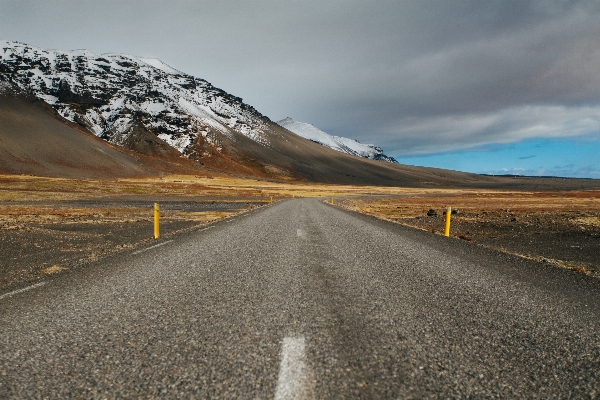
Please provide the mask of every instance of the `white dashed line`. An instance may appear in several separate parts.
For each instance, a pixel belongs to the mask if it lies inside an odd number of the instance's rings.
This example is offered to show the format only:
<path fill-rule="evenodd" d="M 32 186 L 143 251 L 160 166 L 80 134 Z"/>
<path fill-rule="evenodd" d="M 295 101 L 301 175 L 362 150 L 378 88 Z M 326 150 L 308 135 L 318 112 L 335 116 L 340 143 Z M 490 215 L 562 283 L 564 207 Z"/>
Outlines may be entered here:
<path fill-rule="evenodd" d="M 41 286 L 45 285 L 48 282 L 41 282 L 31 286 L 21 289 L 8 293 L 5 294 L 0 296 L 0 299 L 14 295 L 20 293 L 28 291 Z"/>
<path fill-rule="evenodd" d="M 275 400 L 290 399 L 315 399 L 313 385 L 312 374 L 307 364 L 305 352 L 305 337 L 286 337 L 283 341 L 281 355 L 281 363 L 275 395 Z"/>
<path fill-rule="evenodd" d="M 297 229 L 297 235 L 298 237 L 302 237 L 302 231 L 301 229 Z"/>
<path fill-rule="evenodd" d="M 133 252 L 131 253 L 134 255 L 139 254 L 148 250 L 164 245 L 173 241 L 174 240 L 170 240 L 150 247 Z"/>

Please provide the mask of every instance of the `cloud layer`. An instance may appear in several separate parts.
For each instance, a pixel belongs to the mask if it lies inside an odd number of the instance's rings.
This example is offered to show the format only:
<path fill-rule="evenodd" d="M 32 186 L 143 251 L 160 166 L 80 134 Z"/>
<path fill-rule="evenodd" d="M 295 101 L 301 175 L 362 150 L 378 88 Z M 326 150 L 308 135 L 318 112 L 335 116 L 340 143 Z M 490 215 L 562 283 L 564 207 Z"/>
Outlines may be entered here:
<path fill-rule="evenodd" d="M 281 2 L 271 0 L 173 1 L 22 1 L 0 0 L 0 37 L 44 47 L 65 49 L 86 48 L 94 52 L 122 52 L 143 56 L 156 57 L 181 70 L 207 80 L 250 103 L 275 121 L 288 116 L 313 124 L 330 134 L 350 137 L 380 145 L 391 155 L 446 151 L 493 143 L 508 143 L 534 137 L 600 136 L 600 2 L 551 0 L 463 1 L 376 1 L 348 0 L 338 1 L 292 0 Z"/>
<path fill-rule="evenodd" d="M 582 136 L 589 138 L 596 136 L 600 139 L 600 106 L 587 106 L 571 107 L 560 105 L 522 105 L 502 110 L 473 114 L 455 114 L 426 117 L 410 117 L 401 118 L 385 129 L 387 136 L 383 139 L 392 154 L 413 154 L 439 152 L 467 149 L 489 144 L 502 144 L 537 138 L 562 138 Z M 401 142 L 394 141 L 395 137 L 403 137 Z"/>

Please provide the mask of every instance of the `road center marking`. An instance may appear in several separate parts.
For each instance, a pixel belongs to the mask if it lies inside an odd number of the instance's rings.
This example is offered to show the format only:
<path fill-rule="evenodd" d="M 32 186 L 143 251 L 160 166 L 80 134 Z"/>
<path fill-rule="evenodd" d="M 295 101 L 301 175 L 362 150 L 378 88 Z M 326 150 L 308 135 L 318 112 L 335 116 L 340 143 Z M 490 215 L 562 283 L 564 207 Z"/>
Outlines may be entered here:
<path fill-rule="evenodd" d="M 297 235 L 298 237 L 302 237 L 302 231 L 301 229 L 297 229 Z"/>
<path fill-rule="evenodd" d="M 148 250 L 164 245 L 173 241 L 174 240 L 170 240 L 162 243 L 156 244 L 158 245 L 151 246 L 147 248 L 143 249 L 133 252 L 131 253 L 134 255 L 139 254 Z"/>
<path fill-rule="evenodd" d="M 283 341 L 281 353 L 281 363 L 275 395 L 275 400 L 291 399 L 311 399 L 315 398 L 312 388 L 312 374 L 307 364 L 305 352 L 305 337 L 286 337 Z"/>
<path fill-rule="evenodd" d="M 45 285 L 48 282 L 42 282 L 38 283 L 28 287 L 10 292 L 0 296 L 0 299 L 14 295 L 20 293 L 28 291 L 41 286 Z"/>

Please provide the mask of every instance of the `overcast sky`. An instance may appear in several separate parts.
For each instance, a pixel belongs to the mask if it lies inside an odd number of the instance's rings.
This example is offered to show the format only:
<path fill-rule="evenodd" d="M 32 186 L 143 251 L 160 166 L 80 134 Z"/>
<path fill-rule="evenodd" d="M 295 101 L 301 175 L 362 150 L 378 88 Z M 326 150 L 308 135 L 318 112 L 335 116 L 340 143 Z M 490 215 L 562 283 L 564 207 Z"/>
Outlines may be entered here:
<path fill-rule="evenodd" d="M 543 167 L 548 175 L 559 165 L 572 163 L 549 156 L 549 149 L 563 142 L 576 162 L 564 175 L 600 177 L 600 156 L 579 157 L 577 148 L 600 150 L 600 1 L 502 1 L 498 0 L 482 1 L 365 1 L 288 1 L 218 0 L 204 1 L 0 0 L 0 39 L 21 41 L 35 46 L 65 50 L 84 48 L 96 53 L 115 52 L 158 58 L 181 71 L 204 79 L 247 102 L 274 121 L 288 117 L 312 124 L 329 133 L 380 145 L 386 153 L 407 162 L 491 173 L 520 168 L 533 175 Z M 515 164 L 474 166 L 465 161 L 472 156 L 492 160 L 484 154 L 494 152 L 499 159 L 515 151 Z M 541 162 L 546 157 L 556 165 L 519 165 L 535 158 Z M 452 165 L 440 162 L 455 157 Z"/>

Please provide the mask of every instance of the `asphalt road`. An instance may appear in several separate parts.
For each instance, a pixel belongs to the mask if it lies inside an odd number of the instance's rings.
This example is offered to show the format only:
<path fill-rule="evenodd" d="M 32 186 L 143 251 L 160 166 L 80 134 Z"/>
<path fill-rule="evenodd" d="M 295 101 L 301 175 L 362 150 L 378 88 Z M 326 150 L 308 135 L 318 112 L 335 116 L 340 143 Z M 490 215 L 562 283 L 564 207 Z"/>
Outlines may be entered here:
<path fill-rule="evenodd" d="M 71 272 L 25 291 L 0 296 L 0 398 L 371 398 L 447 398 L 451 397 L 558 398 L 600 397 L 600 283 L 589 277 L 493 251 L 459 240 L 446 238 L 337 209 L 314 199 L 298 199 L 275 204 L 146 250 L 138 249 Z"/>

